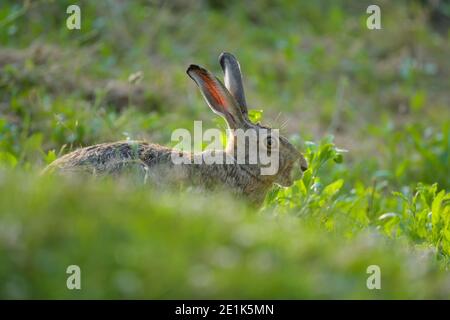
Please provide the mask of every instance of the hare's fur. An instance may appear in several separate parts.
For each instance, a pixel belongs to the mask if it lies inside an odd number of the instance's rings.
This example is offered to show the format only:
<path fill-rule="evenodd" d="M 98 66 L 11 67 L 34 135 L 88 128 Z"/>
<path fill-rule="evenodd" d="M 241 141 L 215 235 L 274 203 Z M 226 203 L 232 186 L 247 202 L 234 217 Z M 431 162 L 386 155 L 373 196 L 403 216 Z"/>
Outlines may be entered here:
<path fill-rule="evenodd" d="M 64 156 L 54 161 L 46 170 L 63 172 L 67 175 L 73 175 L 86 174 L 98 176 L 117 176 L 137 171 L 145 182 L 153 185 L 168 186 L 175 186 L 187 183 L 194 187 L 199 187 L 211 190 L 218 188 L 229 190 L 238 195 L 243 195 L 255 203 L 259 203 L 263 200 L 266 193 L 272 184 L 272 181 L 264 181 L 258 177 L 260 169 L 256 166 L 232 164 L 194 164 L 193 157 L 202 157 L 206 154 L 190 154 L 184 153 L 183 157 L 189 158 L 189 164 L 174 164 L 170 157 L 175 151 L 179 157 L 179 152 L 159 145 L 140 141 L 119 141 L 121 142 L 106 143 L 79 149 Z"/>
<path fill-rule="evenodd" d="M 235 194 L 246 198 L 256 205 L 260 205 L 264 199 L 267 192 L 275 182 L 288 187 L 292 182 L 291 171 L 297 161 L 302 170 L 306 170 L 306 162 L 301 154 L 283 137 L 279 137 L 279 171 L 273 175 L 261 175 L 259 164 L 238 164 L 234 156 L 236 149 L 236 142 L 232 134 L 226 149 L 213 151 L 216 155 L 232 161 L 224 161 L 220 164 L 206 164 L 204 160 L 209 156 L 210 152 L 194 153 L 186 153 L 155 144 L 139 141 L 122 141 L 110 143 L 105 143 L 78 149 L 57 159 L 47 167 L 45 171 L 55 171 L 70 175 L 118 176 L 130 172 L 134 172 L 147 183 L 153 185 L 190 186 L 208 190 L 220 188 L 230 191 Z M 256 130 L 269 129 L 253 123 L 248 119 L 245 99 L 239 65 L 236 59 L 230 54 L 226 53 L 221 55 L 220 62 L 225 73 L 225 86 L 216 78 L 203 68 L 191 65 L 188 70 L 188 74 L 196 82 L 209 105 L 214 112 L 223 116 L 231 129 L 239 128 Z M 181 157 L 187 160 L 183 163 L 177 165 L 173 160 L 173 156 Z"/>

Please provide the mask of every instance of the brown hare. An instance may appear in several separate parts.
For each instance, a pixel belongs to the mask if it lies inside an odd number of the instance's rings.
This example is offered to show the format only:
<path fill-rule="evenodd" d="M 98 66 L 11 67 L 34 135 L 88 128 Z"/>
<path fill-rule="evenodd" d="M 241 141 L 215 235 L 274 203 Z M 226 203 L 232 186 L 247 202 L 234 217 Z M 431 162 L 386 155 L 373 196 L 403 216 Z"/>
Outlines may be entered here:
<path fill-rule="evenodd" d="M 100 144 L 79 149 L 63 156 L 49 165 L 44 171 L 54 171 L 65 174 L 116 175 L 133 170 L 148 183 L 156 185 L 164 184 L 171 185 L 184 185 L 208 189 L 223 188 L 246 198 L 256 205 L 261 205 L 267 192 L 273 184 L 289 187 L 292 183 L 291 171 L 297 165 L 304 172 L 307 168 L 306 160 L 286 138 L 275 134 L 275 130 L 253 123 L 249 120 L 240 67 L 235 57 L 229 53 L 222 53 L 218 59 L 224 72 L 224 84 L 204 68 L 194 65 L 189 66 L 187 73 L 196 83 L 210 108 L 225 119 L 228 125 L 228 141 L 225 150 L 209 150 L 197 153 L 181 151 L 141 141 L 123 141 Z M 278 156 L 276 170 L 268 174 L 263 174 L 262 169 L 268 165 L 259 160 L 249 161 L 254 151 Z M 256 147 L 250 145 L 249 139 L 244 138 L 243 143 L 239 142 L 238 131 L 243 132 L 255 132 Z M 213 157 L 224 161 L 208 161 Z"/>

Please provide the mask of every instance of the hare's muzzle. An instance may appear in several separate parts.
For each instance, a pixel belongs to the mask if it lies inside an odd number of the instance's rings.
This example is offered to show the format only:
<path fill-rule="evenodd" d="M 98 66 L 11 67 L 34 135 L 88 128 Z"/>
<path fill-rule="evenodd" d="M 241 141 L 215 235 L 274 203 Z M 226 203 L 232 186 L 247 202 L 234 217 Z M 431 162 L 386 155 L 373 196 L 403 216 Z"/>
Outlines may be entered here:
<path fill-rule="evenodd" d="M 305 172 L 308 168 L 308 165 L 306 160 L 303 155 L 301 155 L 299 161 L 301 172 Z"/>

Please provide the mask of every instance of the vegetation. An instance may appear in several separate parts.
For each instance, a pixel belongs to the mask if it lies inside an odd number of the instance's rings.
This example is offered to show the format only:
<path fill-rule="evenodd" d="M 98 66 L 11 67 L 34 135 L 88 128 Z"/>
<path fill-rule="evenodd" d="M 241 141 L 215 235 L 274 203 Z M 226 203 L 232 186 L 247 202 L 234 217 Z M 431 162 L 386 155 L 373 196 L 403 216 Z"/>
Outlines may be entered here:
<path fill-rule="evenodd" d="M 450 41 L 449 25 L 450 7 L 442 1 L 436 5 L 423 1 L 378 1 L 382 11 L 382 31 L 366 29 L 367 1 L 261 1 L 243 4 L 239 1 L 78 1 L 82 14 L 82 30 L 66 29 L 66 8 L 72 1 L 5 1 L 0 4 L 0 235 L 0 298 L 444 298 L 450 297 L 450 94 Z M 288 188 L 274 187 L 258 210 L 225 194 L 199 194 L 189 190 L 174 194 L 129 180 L 78 181 L 39 175 L 40 171 L 58 156 L 85 145 L 125 139 L 143 139 L 170 146 L 170 133 L 176 128 L 192 128 L 194 120 L 204 120 L 204 127 L 224 127 L 224 122 L 212 114 L 185 71 L 189 63 L 198 63 L 220 75 L 217 57 L 221 51 L 232 51 L 240 60 L 252 116 L 282 131 L 306 156 L 310 165 L 304 176 Z M 66 268 L 73 264 L 81 266 L 82 290 L 68 290 Z M 370 264 L 381 268 L 381 290 L 369 290 L 366 286 Z"/>

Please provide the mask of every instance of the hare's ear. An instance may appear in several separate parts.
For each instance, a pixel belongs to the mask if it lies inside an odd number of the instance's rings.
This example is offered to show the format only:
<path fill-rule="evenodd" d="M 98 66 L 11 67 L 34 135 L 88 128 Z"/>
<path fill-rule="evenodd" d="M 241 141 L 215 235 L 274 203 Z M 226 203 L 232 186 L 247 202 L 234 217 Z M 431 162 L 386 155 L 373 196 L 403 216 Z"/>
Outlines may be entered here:
<path fill-rule="evenodd" d="M 196 65 L 190 65 L 186 73 L 193 79 L 200 89 L 203 96 L 210 107 L 214 112 L 224 117 L 230 128 L 235 129 L 243 126 L 245 120 L 237 103 L 225 87 L 216 77 L 206 70 Z"/>
<path fill-rule="evenodd" d="M 219 61 L 224 73 L 225 79 L 224 77 L 225 86 L 236 100 L 245 118 L 248 114 L 247 107 L 243 85 L 241 72 L 240 65 L 236 58 L 231 54 L 223 51 L 219 57 Z"/>

